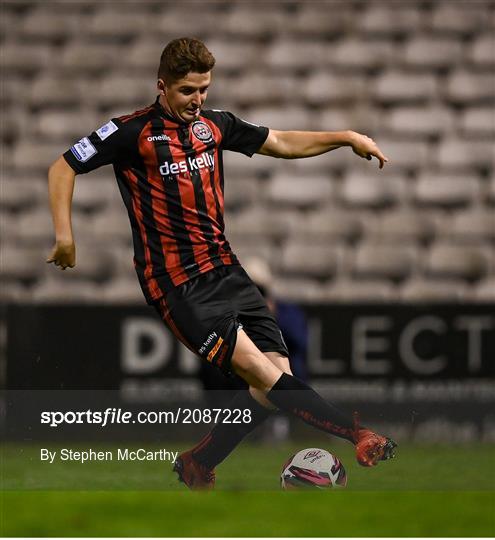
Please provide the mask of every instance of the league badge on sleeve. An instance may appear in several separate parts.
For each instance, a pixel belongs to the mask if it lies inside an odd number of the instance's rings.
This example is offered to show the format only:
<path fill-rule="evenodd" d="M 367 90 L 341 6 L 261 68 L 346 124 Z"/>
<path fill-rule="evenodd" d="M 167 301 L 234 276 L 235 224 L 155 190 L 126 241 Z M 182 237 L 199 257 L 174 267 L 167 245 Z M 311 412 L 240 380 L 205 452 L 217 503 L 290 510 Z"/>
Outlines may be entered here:
<path fill-rule="evenodd" d="M 113 133 L 118 130 L 118 128 L 114 122 L 110 121 L 104 125 L 97 130 L 96 131 L 96 132 L 101 140 L 103 141 Z"/>
<path fill-rule="evenodd" d="M 197 139 L 202 142 L 205 143 L 211 142 L 213 139 L 213 134 L 209 126 L 205 122 L 197 121 L 192 124 L 192 132 Z"/>
<path fill-rule="evenodd" d="M 83 163 L 87 161 L 94 155 L 98 152 L 96 149 L 87 137 L 85 137 L 80 140 L 70 149 L 78 161 L 83 162 Z"/>

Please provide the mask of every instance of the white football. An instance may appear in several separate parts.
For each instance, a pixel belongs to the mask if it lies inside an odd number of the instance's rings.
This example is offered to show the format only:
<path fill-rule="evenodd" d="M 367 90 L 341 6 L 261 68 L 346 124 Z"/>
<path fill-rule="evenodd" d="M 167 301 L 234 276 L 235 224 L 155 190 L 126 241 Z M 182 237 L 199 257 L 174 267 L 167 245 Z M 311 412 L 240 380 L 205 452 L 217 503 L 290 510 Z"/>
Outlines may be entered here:
<path fill-rule="evenodd" d="M 283 467 L 281 475 L 281 485 L 282 489 L 314 488 L 325 489 L 336 487 L 345 487 L 347 483 L 347 476 L 343 465 L 338 458 L 326 450 L 315 448 L 309 448 L 300 451 L 290 458 Z"/>

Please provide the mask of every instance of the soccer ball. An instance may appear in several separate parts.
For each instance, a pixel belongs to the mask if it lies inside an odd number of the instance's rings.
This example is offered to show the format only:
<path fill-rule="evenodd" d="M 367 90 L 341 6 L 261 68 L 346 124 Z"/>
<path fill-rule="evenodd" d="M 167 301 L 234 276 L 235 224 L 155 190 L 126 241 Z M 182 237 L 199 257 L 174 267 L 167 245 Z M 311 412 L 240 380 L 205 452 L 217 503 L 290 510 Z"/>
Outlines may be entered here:
<path fill-rule="evenodd" d="M 347 476 L 343 465 L 337 457 L 325 450 L 314 448 L 309 448 L 300 451 L 290 458 L 283 467 L 280 478 L 282 489 L 288 490 L 302 488 L 309 488 L 326 489 L 334 487 L 345 487 L 347 483 Z"/>

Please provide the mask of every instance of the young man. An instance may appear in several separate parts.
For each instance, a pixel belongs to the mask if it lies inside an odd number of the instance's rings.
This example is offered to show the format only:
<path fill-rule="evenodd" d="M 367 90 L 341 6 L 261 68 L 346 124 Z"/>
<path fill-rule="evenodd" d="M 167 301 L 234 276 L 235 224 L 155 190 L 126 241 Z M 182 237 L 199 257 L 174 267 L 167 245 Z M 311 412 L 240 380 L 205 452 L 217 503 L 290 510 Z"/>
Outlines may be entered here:
<path fill-rule="evenodd" d="M 348 440 L 356 446 L 357 461 L 366 467 L 393 456 L 394 442 L 360 426 L 291 374 L 287 350 L 280 331 L 261 294 L 239 264 L 224 235 L 222 150 L 231 150 L 251 156 L 255 153 L 286 159 L 311 157 L 348 145 L 360 157 L 379 160 L 380 168 L 388 161 L 371 138 L 351 131 L 329 132 L 277 131 L 245 122 L 227 111 L 203 110 L 215 60 L 203 43 L 195 39 L 181 38 L 168 43 L 161 56 L 157 86 L 159 94 L 155 103 L 130 115 L 113 119 L 74 145 L 49 168 L 49 191 L 55 231 L 56 243 L 47 261 L 64 270 L 75 266 L 75 247 L 71 225 L 71 204 L 75 175 L 85 173 L 107 164 L 112 164 L 130 220 L 134 245 L 136 271 L 147 302 L 154 305 L 164 322 L 184 344 L 206 361 L 229 373 L 235 372 L 249 384 L 249 391 L 241 391 L 234 397 L 231 408 L 252 410 L 252 422 L 244 424 L 218 424 L 196 447 L 180 455 L 175 464 L 180 479 L 190 488 L 212 488 L 215 480 L 214 469 L 240 442 L 276 408 L 295 415 L 316 428 Z"/>

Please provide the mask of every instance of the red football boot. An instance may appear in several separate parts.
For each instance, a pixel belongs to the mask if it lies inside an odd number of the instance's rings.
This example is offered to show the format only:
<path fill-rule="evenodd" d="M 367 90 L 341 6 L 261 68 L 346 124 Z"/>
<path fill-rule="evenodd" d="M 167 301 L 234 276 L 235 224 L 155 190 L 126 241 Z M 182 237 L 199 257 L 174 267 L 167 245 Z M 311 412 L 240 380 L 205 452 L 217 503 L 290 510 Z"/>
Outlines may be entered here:
<path fill-rule="evenodd" d="M 377 465 L 379 461 L 391 459 L 396 456 L 394 449 L 398 446 L 392 439 L 379 435 L 368 429 L 359 426 L 359 418 L 356 412 L 354 418 L 355 425 L 354 436 L 354 441 L 356 449 L 356 458 L 359 464 L 366 467 L 371 467 Z"/>
<path fill-rule="evenodd" d="M 215 473 L 213 469 L 210 469 L 200 463 L 194 459 L 192 451 L 190 450 L 179 455 L 176 460 L 173 468 L 174 472 L 177 472 L 179 477 L 179 481 L 183 482 L 187 487 L 193 490 L 213 490 L 215 483 Z"/>

